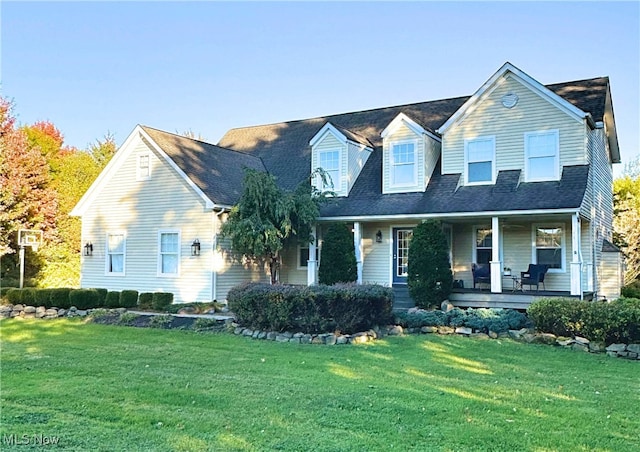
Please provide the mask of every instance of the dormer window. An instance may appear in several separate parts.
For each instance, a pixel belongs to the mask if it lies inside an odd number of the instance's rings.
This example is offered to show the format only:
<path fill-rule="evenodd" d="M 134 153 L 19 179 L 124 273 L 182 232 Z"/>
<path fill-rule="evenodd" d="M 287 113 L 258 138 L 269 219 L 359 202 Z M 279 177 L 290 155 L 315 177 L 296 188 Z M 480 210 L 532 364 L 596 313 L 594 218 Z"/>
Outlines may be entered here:
<path fill-rule="evenodd" d="M 323 169 L 330 180 L 323 184 L 323 190 L 329 190 L 338 191 L 341 189 L 340 166 L 340 150 L 323 150 L 319 152 L 319 167 Z"/>
<path fill-rule="evenodd" d="M 412 186 L 416 185 L 417 173 L 415 142 L 399 142 L 391 144 L 391 185 L 395 187 L 408 186 Z"/>
<path fill-rule="evenodd" d="M 557 129 L 548 131 L 525 133 L 525 167 L 526 181 L 531 182 L 553 180 L 559 180 L 559 133 Z"/>
<path fill-rule="evenodd" d="M 495 181 L 496 166 L 495 157 L 495 137 L 492 136 L 488 137 L 482 137 L 465 140 L 465 185 L 472 185 L 489 184 Z"/>

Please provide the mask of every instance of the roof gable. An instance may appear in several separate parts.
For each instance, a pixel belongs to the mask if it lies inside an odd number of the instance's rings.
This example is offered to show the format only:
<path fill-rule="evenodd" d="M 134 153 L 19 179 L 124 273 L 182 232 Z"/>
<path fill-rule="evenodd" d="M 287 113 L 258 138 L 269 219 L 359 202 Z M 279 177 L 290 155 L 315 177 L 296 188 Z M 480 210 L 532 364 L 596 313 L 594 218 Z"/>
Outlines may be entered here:
<path fill-rule="evenodd" d="M 403 125 L 407 127 L 416 134 L 420 136 L 424 134 L 428 134 L 440 142 L 440 138 L 432 133 L 428 133 L 424 128 L 404 113 L 400 112 L 391 122 L 381 133 L 381 137 L 384 139 L 389 135 L 391 135 L 397 131 Z"/>
<path fill-rule="evenodd" d="M 437 129 L 438 133 L 443 134 L 453 125 L 462 121 L 484 100 L 487 98 L 496 87 L 503 83 L 507 76 L 511 75 L 516 80 L 544 99 L 573 117 L 578 121 L 591 116 L 590 115 L 559 95 L 551 89 L 543 85 L 519 69 L 507 62 L 482 85 L 454 114 L 450 116 L 444 124 Z M 557 88 L 564 89 L 564 83 Z"/>

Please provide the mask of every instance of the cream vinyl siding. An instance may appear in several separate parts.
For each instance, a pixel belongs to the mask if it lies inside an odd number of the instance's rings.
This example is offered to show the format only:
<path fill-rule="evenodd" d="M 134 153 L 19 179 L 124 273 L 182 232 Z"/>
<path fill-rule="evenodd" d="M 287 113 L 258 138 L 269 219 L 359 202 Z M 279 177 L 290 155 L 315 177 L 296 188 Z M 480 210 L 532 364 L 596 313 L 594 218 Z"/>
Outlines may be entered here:
<path fill-rule="evenodd" d="M 320 160 L 319 156 L 322 151 L 340 151 L 340 181 L 333 181 L 334 186 L 333 190 L 337 196 L 346 196 L 348 193 L 349 186 L 347 182 L 347 166 L 348 162 L 346 145 L 340 141 L 331 133 L 326 133 L 324 137 L 312 149 L 312 171 L 320 167 Z M 315 184 L 318 189 L 323 189 L 321 182 L 318 177 Z"/>
<path fill-rule="evenodd" d="M 586 145 L 586 132 L 583 122 L 577 120 L 531 91 L 508 74 L 505 79 L 483 100 L 460 122 L 453 125 L 443 136 L 442 149 L 443 159 L 442 170 L 443 174 L 464 173 L 464 140 L 482 136 L 494 135 L 496 139 L 496 171 L 520 169 L 524 171 L 524 133 L 558 128 L 560 145 L 559 156 L 560 166 L 566 165 L 587 164 Z M 517 94 L 519 98 L 517 105 L 509 110 L 502 105 L 501 98 L 509 92 Z"/>
<path fill-rule="evenodd" d="M 281 254 L 282 260 L 280 275 L 281 282 L 285 284 L 307 285 L 307 268 L 298 269 L 298 245 L 294 245 L 284 249 Z"/>
<path fill-rule="evenodd" d="M 425 191 L 425 141 L 423 137 L 417 134 L 403 123 L 393 134 L 387 136 L 383 141 L 383 193 L 399 193 Z M 391 178 L 391 171 L 393 159 L 391 154 L 393 143 L 399 143 L 414 142 L 414 151 L 417 176 L 415 185 L 398 187 L 393 186 Z M 434 157 L 430 155 L 431 160 Z"/>
<path fill-rule="evenodd" d="M 433 138 L 425 134 L 424 139 L 425 146 L 424 163 L 424 179 L 423 184 L 426 189 L 432 176 L 437 163 L 440 157 L 441 147 L 441 143 Z"/>
<path fill-rule="evenodd" d="M 391 268 L 391 256 L 389 252 L 391 242 L 390 231 L 390 227 L 388 223 L 364 223 L 362 232 L 363 248 L 363 283 L 375 283 L 387 286 L 391 286 L 390 276 Z M 382 243 L 375 242 L 375 235 L 379 229 L 382 233 L 383 238 Z"/>
<path fill-rule="evenodd" d="M 219 301 L 226 300 L 229 290 L 235 286 L 247 282 L 263 282 L 268 283 L 270 279 L 268 268 L 266 265 L 244 261 L 240 262 L 234 258 L 230 251 L 231 247 L 230 240 L 218 237 L 218 241 L 214 269 L 217 273 L 216 293 L 214 299 Z"/>
<path fill-rule="evenodd" d="M 93 256 L 82 256 L 82 287 L 95 287 L 113 290 L 132 289 L 141 292 L 153 292 L 162 291 L 174 293 L 174 302 L 211 301 L 212 224 L 212 213 L 205 209 L 204 202 L 167 163 L 152 150 L 142 139 L 138 139 L 128 157 L 88 208 L 82 219 L 82 242 L 92 241 L 94 248 Z M 180 255 L 180 278 L 158 277 L 158 230 L 181 230 Z M 126 231 L 125 275 L 120 276 L 105 276 L 106 233 L 112 231 Z M 139 154 L 148 154 L 153 176 L 145 181 L 137 181 L 137 163 Z M 201 241 L 201 256 L 192 257 L 190 247 L 195 237 Z"/>
<path fill-rule="evenodd" d="M 371 154 L 370 150 L 363 146 L 349 141 L 347 141 L 348 166 L 347 179 L 347 194 L 350 192 L 367 160 Z"/>
<path fill-rule="evenodd" d="M 622 263 L 620 253 L 614 252 L 603 252 L 599 271 L 600 275 L 600 286 L 598 295 L 606 297 L 609 301 L 620 297 L 620 288 L 624 285 Z"/>

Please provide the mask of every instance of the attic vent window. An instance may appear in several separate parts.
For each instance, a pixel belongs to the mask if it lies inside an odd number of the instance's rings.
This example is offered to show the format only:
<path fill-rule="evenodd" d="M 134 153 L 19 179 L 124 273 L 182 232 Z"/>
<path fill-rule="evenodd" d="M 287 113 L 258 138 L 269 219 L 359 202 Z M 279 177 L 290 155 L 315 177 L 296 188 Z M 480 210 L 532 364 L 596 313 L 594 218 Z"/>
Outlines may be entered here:
<path fill-rule="evenodd" d="M 502 98 L 502 102 L 503 106 L 509 109 L 515 107 L 518 102 L 519 98 L 515 93 L 510 92 L 510 93 L 505 94 Z"/>

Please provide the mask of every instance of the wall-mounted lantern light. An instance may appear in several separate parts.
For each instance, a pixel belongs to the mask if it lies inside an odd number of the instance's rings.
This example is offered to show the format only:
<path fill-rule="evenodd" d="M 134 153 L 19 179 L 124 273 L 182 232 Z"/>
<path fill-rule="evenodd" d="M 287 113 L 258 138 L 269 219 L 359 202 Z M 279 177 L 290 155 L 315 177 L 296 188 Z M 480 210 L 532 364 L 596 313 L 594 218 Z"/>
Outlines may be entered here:
<path fill-rule="evenodd" d="M 196 238 L 193 242 L 191 246 L 191 255 L 194 256 L 199 256 L 200 254 L 201 247 L 199 239 Z"/>
<path fill-rule="evenodd" d="M 375 236 L 375 240 L 377 243 L 381 243 L 382 241 L 382 234 L 381 230 L 378 230 Z"/>
<path fill-rule="evenodd" d="M 92 256 L 93 252 L 93 246 L 91 242 L 86 242 L 86 244 L 84 246 L 84 255 L 87 256 Z"/>

